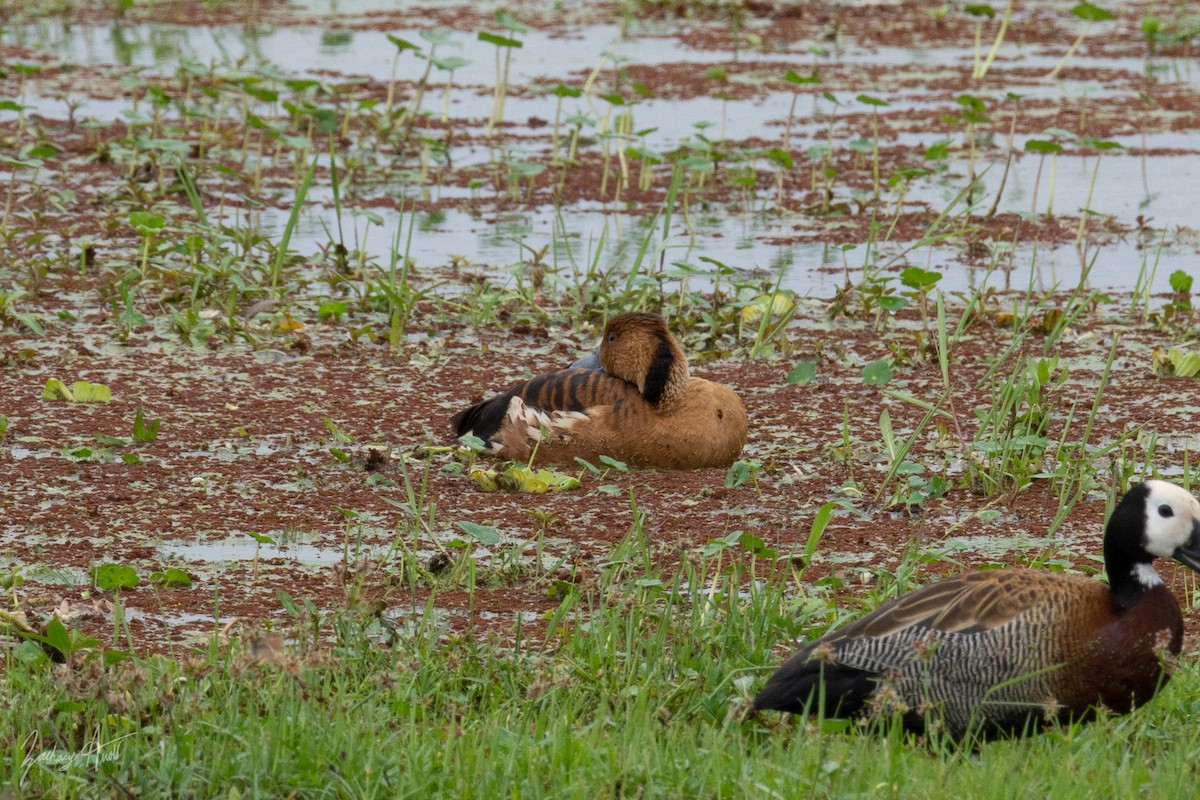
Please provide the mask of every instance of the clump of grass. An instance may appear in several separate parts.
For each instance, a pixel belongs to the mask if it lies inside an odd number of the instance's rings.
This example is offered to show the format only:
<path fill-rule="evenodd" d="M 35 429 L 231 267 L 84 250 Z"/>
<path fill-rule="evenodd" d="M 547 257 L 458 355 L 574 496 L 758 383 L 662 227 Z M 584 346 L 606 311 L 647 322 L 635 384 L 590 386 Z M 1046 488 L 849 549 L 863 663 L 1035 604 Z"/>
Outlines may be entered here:
<path fill-rule="evenodd" d="M 1020 360 L 1008 378 L 992 386 L 993 404 L 980 412 L 980 426 L 973 443 L 966 467 L 967 484 L 987 497 L 1003 494 L 1013 495 L 1028 485 L 1035 475 L 1043 471 L 1045 454 L 1050 443 L 1047 437 L 1053 392 L 1067 379 L 1068 368 L 1060 365 L 1057 357 L 1035 359 L 1028 357 Z"/>

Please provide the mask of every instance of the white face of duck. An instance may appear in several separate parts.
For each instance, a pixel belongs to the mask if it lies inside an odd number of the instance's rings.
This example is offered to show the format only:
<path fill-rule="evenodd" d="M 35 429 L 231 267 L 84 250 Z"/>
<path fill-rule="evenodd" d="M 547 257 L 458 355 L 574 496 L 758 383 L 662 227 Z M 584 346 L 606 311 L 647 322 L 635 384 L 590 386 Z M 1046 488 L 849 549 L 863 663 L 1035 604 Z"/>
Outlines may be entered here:
<path fill-rule="evenodd" d="M 1200 571 L 1200 501 L 1184 489 L 1174 484 L 1157 480 L 1149 480 L 1145 482 L 1147 489 L 1144 529 L 1141 546 L 1151 556 L 1173 558 L 1194 570 Z"/>

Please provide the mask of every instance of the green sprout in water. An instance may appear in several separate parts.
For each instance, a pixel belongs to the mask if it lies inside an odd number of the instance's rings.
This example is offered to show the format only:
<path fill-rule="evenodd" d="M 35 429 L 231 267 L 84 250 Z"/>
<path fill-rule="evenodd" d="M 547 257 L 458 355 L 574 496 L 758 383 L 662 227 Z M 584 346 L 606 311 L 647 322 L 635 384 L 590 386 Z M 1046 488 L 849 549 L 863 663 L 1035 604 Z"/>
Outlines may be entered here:
<path fill-rule="evenodd" d="M 1046 215 L 1049 219 L 1053 215 L 1054 183 L 1055 170 L 1057 163 L 1057 156 L 1065 150 L 1059 142 L 1052 139 L 1030 139 L 1025 142 L 1024 151 L 1038 153 L 1040 157 L 1032 191 L 1032 205 L 1030 211 L 1030 215 L 1037 215 L 1038 190 L 1040 183 L 1046 154 L 1052 155 L 1050 176 L 1049 197 L 1047 202 Z M 1061 130 L 1055 133 L 1066 133 Z"/>
<path fill-rule="evenodd" d="M 391 71 L 383 114 L 384 119 L 390 124 L 394 105 L 398 66 L 401 55 L 405 52 L 410 50 L 420 54 L 420 47 L 404 39 L 388 34 L 387 38 L 396 48 L 396 52 L 393 57 Z"/>
<path fill-rule="evenodd" d="M 270 535 L 253 532 L 246 532 L 247 536 L 254 540 L 255 544 L 255 550 L 252 563 L 252 570 L 256 581 L 259 576 L 259 562 L 261 546 L 265 544 L 271 546 L 276 546 L 276 541 Z"/>
<path fill-rule="evenodd" d="M 1085 0 L 1083 0 L 1071 9 L 1071 14 L 1083 21 L 1083 25 L 1077 37 L 1070 46 L 1059 63 L 1047 74 L 1046 79 L 1055 79 L 1082 43 L 1092 22 L 1112 21 L 1114 17 L 1112 13 Z"/>
<path fill-rule="evenodd" d="M 873 200 L 878 200 L 880 195 L 879 138 L 878 113 L 880 107 L 885 107 L 890 105 L 887 101 L 865 94 L 860 94 L 855 98 L 860 102 L 866 104 L 871 107 L 872 123 L 872 170 Z"/>
<path fill-rule="evenodd" d="M 486 128 L 486 135 L 491 136 L 496 125 L 503 121 L 504 104 L 508 88 L 508 80 L 512 50 L 523 47 L 522 42 L 518 39 L 482 31 L 476 37 L 481 41 L 496 46 L 496 71 L 497 79 L 493 99 L 493 109 Z M 521 34 L 529 32 L 529 27 L 522 24 L 511 13 L 498 9 L 495 13 L 495 20 L 508 31 Z"/>

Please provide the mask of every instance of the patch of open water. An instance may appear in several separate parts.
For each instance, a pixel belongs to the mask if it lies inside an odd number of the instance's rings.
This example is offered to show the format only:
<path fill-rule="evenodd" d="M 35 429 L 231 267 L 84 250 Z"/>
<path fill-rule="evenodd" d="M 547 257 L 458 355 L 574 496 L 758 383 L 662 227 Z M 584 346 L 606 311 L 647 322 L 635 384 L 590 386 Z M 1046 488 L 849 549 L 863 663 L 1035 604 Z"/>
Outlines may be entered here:
<path fill-rule="evenodd" d="M 549 246 L 546 262 L 566 286 L 585 279 L 589 263 L 598 262 L 602 271 L 628 271 L 647 234 L 659 241 L 662 223 L 648 230 L 648 217 L 573 210 L 564 237 L 553 209 L 482 218 L 456 210 L 414 215 L 417 226 L 407 252 L 419 269 L 444 269 L 453 257 L 474 265 L 487 265 L 498 283 L 512 287 L 522 278 L 528 253 Z M 704 220 L 693 237 L 679 221 L 673 222 L 663 253 L 666 292 L 678 289 L 683 270 L 672 265 L 686 264 L 689 289 L 710 289 L 714 282 L 712 260 L 736 269 L 734 276 L 721 278 L 724 283 L 768 283 L 807 296 L 828 297 L 844 285 L 847 274 L 855 283 L 863 276 L 861 250 L 843 254 L 836 239 L 823 243 L 793 242 L 801 218 L 772 218 L 761 215 L 728 215 Z M 919 248 L 886 273 L 894 276 L 903 266 L 916 265 L 943 273 L 937 288 L 951 292 L 970 292 L 987 286 L 1007 290 L 1071 290 L 1079 283 L 1083 269 L 1075 245 L 1024 244 L 1003 259 L 1003 270 L 962 263 L 960 251 L 934 247 Z M 1147 248 L 1133 235 L 1089 252 L 1089 286 L 1108 291 L 1130 291 L 1141 280 L 1156 294 L 1170 292 L 1169 274 L 1177 269 L 1200 275 L 1200 257 L 1194 245 L 1151 242 Z M 389 264 L 396 222 L 390 218 L 382 231 L 362 218 L 342 218 L 347 243 L 362 242 L 369 257 L 381 265 Z M 312 256 L 329 246 L 328 231 L 336 229 L 333 211 L 311 208 L 303 214 L 289 246 L 303 254 Z M 265 211 L 262 220 L 265 233 L 278 237 L 287 221 L 287 212 Z M 898 242 L 885 249 L 885 255 L 912 246 L 912 242 Z M 446 285 L 445 293 L 463 291 L 460 285 Z M 413 224 L 414 216 L 409 214 L 401 224 Z M 657 264 L 657 255 L 643 263 Z"/>
<path fill-rule="evenodd" d="M 1093 186 L 1094 159 L 1069 152 L 1045 161 L 1029 153 L 1013 161 L 1000 210 L 1045 213 L 1052 195 L 1054 211 L 1076 216 L 1085 207 L 1099 219 L 1113 218 L 1128 226 L 1141 217 L 1158 229 L 1184 233 L 1166 240 L 1138 242 L 1134 236 L 1107 244 L 1096 253 L 1090 283 L 1106 290 L 1129 290 L 1152 273 L 1151 291 L 1166 292 L 1171 271 L 1200 272 L 1193 188 L 1200 183 L 1200 142 L 1196 130 L 1161 129 L 1115 137 L 1124 147 L 1179 151 L 1182 155 L 1105 155 Z M 136 25 L 78 26 L 52 21 L 11 27 L 4 40 L 41 49 L 65 63 L 130 67 L 147 75 L 172 74 L 184 63 L 232 74 L 362 76 L 387 81 L 396 49 L 383 32 L 316 25 L 277 27 Z M 563 271 L 589 263 L 599 247 L 601 269 L 626 269 L 647 233 L 646 220 L 610 209 L 575 206 L 561 231 L 557 208 L 481 217 L 450 209 L 416 219 L 420 226 L 410 253 L 421 267 L 445 265 L 448 254 L 491 267 L 500 279 L 516 282 L 505 271 L 545 245 Z M 699 256 L 729 265 L 751 275 L 782 276 L 781 286 L 799 293 L 826 296 L 843 283 L 843 262 L 852 274 L 862 266 L 853 252 L 843 259 L 837 247 L 865 243 L 839 240 L 834 232 L 811 244 L 813 220 L 797 217 L 733 212 L 700 220 L 692 231 L 676 223 L 667 240 L 664 263 L 681 262 L 696 270 L 692 285 L 704 289 L 711 269 Z M 680 38 L 656 35 L 623 37 L 617 25 L 588 25 L 522 34 L 523 47 L 513 51 L 512 84 L 546 88 L 590 73 L 600 65 L 706 64 L 730 60 L 729 52 L 697 50 Z M 641 145 L 661 151 L 698 136 L 737 139 L 781 137 L 791 94 L 787 91 L 766 91 L 764 98 L 732 102 L 711 97 L 642 100 L 620 109 L 634 115 Z M 437 54 L 462 56 L 448 101 L 455 119 L 485 119 L 491 109 L 491 88 L 495 81 L 495 48 L 465 32 L 450 32 Z M 821 65 L 888 65 L 932 78 L 960 73 L 973 59 L 969 50 L 928 47 L 861 47 L 845 37 Z M 991 279 L 1007 288 L 1072 287 L 1082 272 L 1076 248 L 1024 242 L 1001 262 L 1010 268 Z M 541 137 L 507 145 L 501 159 L 546 159 L 546 133 L 524 125 L 532 118 L 553 119 L 557 101 L 550 95 L 509 97 L 506 118 L 518 123 L 506 133 Z M 1071 64 L 1193 85 L 1200 73 L 1189 60 L 1097 59 L 1078 54 Z M 1096 101 L 1132 91 L 1095 80 L 1020 80 L 1016 88 L 1031 98 Z M 986 270 L 964 265 L 953 250 L 927 248 L 911 254 L 907 262 L 944 272 L 941 289 L 966 292 L 978 286 Z M 327 243 L 334 213 L 315 191 L 292 246 L 309 255 Z M 882 117 L 943 108 L 949 101 L 945 91 L 899 86 L 888 90 Z M 962 180 L 915 180 L 905 201 L 939 211 L 960 188 Z M 1007 42 L 993 67 L 1054 68 L 1059 58 L 1038 48 Z M 825 121 L 816 114 L 824 100 L 803 98 L 793 130 L 793 143 L 821 142 Z M 76 116 L 115 120 L 131 107 L 128 101 L 82 98 Z M 470 195 L 474 190 L 421 186 L 389 186 L 383 190 L 411 197 L 426 193 L 445 203 Z M 36 78 L 25 101 L 38 113 L 60 117 L 67 111 L 64 100 L 40 92 Z M 563 116 L 585 115 L 595 124 L 609 110 L 601 99 L 584 97 L 563 103 Z M 452 148 L 449 155 L 457 165 L 491 163 L 498 157 L 493 148 L 471 145 Z M 912 132 L 901 128 L 885 142 L 919 149 L 946 137 L 945 132 Z M 998 192 L 1003 173 L 998 148 L 992 148 L 981 180 L 988 193 Z M 423 108 L 434 114 L 441 112 L 446 71 L 434 70 Z M 370 231 L 364 250 L 386 265 L 392 240 L 388 231 Z M 420 77 L 426 63 L 407 52 L 400 57 L 398 75 L 409 82 Z M 813 61 L 805 42 L 786 47 L 801 72 Z M 262 218 L 268 235 L 279 235 L 285 215 L 270 211 Z M 345 15 L 381 7 L 370 0 L 337 6 Z M 347 241 L 362 241 L 368 225 L 361 218 L 348 227 Z M 430 44 L 414 29 L 392 32 L 427 49 Z M 965 176 L 967 164 L 960 157 L 947 164 L 949 174 Z M 786 61 L 779 50 L 742 56 Z M 859 106 L 842 92 L 842 115 Z M 833 146 L 848 147 L 847 131 L 839 131 Z M 308 10 L 319 14 L 333 5 L 314 1 Z M 1018 149 L 1032 136 L 1017 136 Z"/>

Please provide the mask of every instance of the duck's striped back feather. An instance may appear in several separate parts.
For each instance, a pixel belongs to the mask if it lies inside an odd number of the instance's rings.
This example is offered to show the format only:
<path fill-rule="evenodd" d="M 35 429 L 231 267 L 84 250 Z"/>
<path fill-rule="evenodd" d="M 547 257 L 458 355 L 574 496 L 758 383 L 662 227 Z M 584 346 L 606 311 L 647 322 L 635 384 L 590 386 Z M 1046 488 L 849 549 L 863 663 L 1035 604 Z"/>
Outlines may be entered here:
<path fill-rule="evenodd" d="M 457 437 L 469 433 L 488 441 L 499 432 L 508 415 L 510 404 L 514 397 L 520 398 L 524 405 L 548 413 L 556 411 L 584 413 L 591 407 L 619 404 L 630 398 L 639 397 L 635 386 L 601 371 L 586 369 L 569 369 L 539 375 L 529 380 L 518 383 L 499 395 L 474 405 L 455 415 L 451 420 L 452 429 Z"/>
<path fill-rule="evenodd" d="M 974 725 L 989 730 L 1019 730 L 1032 719 L 1060 714 L 1064 701 L 1077 692 L 1065 682 L 1062 667 L 1087 657 L 1067 634 L 1074 624 L 1088 625 L 1092 603 L 1105 597 L 1104 585 L 1085 578 L 1018 569 L 963 574 L 909 593 L 796 653 L 778 671 L 755 700 L 755 707 L 793 711 L 818 710 L 820 682 L 825 681 L 825 712 L 830 715 L 860 715 L 891 698 L 914 728 L 922 725 L 926 711 L 936 711 L 953 734 L 961 735 Z"/>

